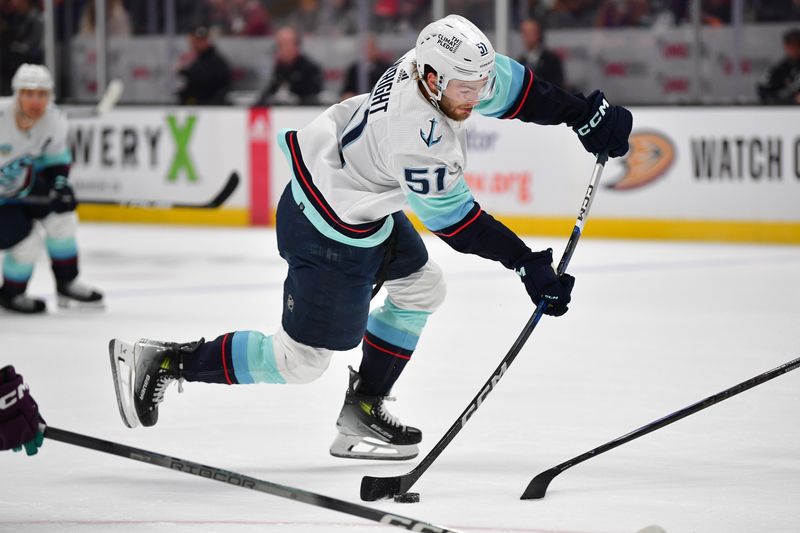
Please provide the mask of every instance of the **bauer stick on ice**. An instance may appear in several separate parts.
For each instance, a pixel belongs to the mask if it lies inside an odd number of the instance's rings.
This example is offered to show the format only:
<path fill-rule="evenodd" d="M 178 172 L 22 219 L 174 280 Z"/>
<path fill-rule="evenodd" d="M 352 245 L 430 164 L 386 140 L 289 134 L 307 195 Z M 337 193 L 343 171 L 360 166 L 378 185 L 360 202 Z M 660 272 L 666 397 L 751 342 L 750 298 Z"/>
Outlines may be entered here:
<path fill-rule="evenodd" d="M 393 496 L 407 492 L 443 451 L 460 431 L 501 379 L 526 342 L 544 313 L 546 302 L 541 298 L 533 314 L 512 346 L 489 379 L 458 418 L 424 459 L 411 471 L 401 476 L 383 477 L 363 476 L 361 487 L 361 499 L 367 501 L 372 501 Z M 581 234 L 599 182 L 607 157 L 607 153 L 602 153 L 597 156 L 592 176 L 580 208 L 579 214 L 557 269 L 557 275 L 563 274 L 566 270 Z"/>
<path fill-rule="evenodd" d="M 530 481 L 520 499 L 539 499 L 543 498 L 551 481 L 558 475 L 569 468 L 612 449 L 670 424 L 731 397 L 797 368 L 800 364 L 800 357 L 782 365 L 697 402 L 650 423 L 622 436 L 538 474 Z"/>
<path fill-rule="evenodd" d="M 83 110 L 69 110 L 65 112 L 68 119 L 87 119 L 96 118 L 107 113 L 116 106 L 124 90 L 124 85 L 122 81 L 118 79 L 112 79 L 109 83 L 101 99 L 94 108 Z"/>
<path fill-rule="evenodd" d="M 120 444 L 48 426 L 44 433 L 46 438 L 69 444 L 110 454 L 221 482 L 344 513 L 387 525 L 424 533 L 459 533 L 455 530 L 433 525 L 429 523 L 292 487 L 286 486 L 221 469 Z"/>

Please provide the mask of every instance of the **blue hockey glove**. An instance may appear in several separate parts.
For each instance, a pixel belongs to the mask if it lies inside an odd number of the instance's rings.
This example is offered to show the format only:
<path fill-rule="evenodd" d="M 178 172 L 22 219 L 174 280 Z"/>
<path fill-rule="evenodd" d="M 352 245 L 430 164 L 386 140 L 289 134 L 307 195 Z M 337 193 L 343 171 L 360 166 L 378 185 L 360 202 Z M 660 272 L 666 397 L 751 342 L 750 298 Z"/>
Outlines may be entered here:
<path fill-rule="evenodd" d="M 578 136 L 585 149 L 590 153 L 598 154 L 607 150 L 609 157 L 617 157 L 625 155 L 629 148 L 628 140 L 632 127 L 632 116 L 629 110 L 623 107 L 609 104 L 604 95 L 601 91 L 594 91 L 587 97 L 579 96 L 585 99 L 589 107 L 588 114 L 571 126 Z"/>
<path fill-rule="evenodd" d="M 537 252 L 531 252 L 516 264 L 515 270 L 520 276 L 533 303 L 538 304 L 543 298 L 548 304 L 544 311 L 545 315 L 560 316 L 567 312 L 575 279 L 570 274 L 564 274 L 557 276 L 552 264 L 552 248 Z"/>
<path fill-rule="evenodd" d="M 0 450 L 14 449 L 14 451 L 20 451 L 24 447 L 28 456 L 36 454 L 44 439 L 43 431 L 44 427 L 44 422 L 40 416 L 37 405 L 31 396 L 27 386 L 23 382 L 22 376 L 17 374 L 11 365 L 0 369 Z"/>
<path fill-rule="evenodd" d="M 58 175 L 54 181 L 53 187 L 50 192 L 51 208 L 57 213 L 64 213 L 76 210 L 77 203 L 74 192 L 66 177 Z"/>

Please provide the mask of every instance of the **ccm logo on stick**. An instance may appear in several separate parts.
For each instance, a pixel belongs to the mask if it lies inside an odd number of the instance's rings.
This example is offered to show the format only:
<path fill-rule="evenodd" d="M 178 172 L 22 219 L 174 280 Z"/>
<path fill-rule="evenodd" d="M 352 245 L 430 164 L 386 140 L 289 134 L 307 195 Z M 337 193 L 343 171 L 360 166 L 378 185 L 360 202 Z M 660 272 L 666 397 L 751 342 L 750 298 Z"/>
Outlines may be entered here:
<path fill-rule="evenodd" d="M 508 366 L 504 361 L 497 374 L 493 376 L 488 384 L 484 388 L 473 403 L 467 408 L 466 412 L 461 419 L 461 423 L 462 427 L 466 424 L 469 419 L 480 406 L 487 395 L 497 384 L 507 370 Z"/>
<path fill-rule="evenodd" d="M 0 398 L 0 410 L 5 410 L 16 404 L 19 400 L 23 398 L 25 391 L 29 389 L 27 384 L 23 383 L 18 386 L 16 390 L 8 393 Z"/>

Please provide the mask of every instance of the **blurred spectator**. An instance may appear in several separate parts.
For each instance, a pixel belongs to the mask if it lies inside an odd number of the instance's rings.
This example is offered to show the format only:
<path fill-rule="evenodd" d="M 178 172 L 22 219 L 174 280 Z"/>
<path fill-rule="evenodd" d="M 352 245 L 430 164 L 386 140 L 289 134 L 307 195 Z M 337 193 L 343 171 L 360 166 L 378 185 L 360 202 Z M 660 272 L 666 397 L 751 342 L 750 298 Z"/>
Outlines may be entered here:
<path fill-rule="evenodd" d="M 324 5 L 320 32 L 326 35 L 331 36 L 351 35 L 357 32 L 358 28 L 357 12 L 353 0 L 327 0 Z"/>
<path fill-rule="evenodd" d="M 428 23 L 431 16 L 429 6 L 430 2 L 426 0 L 376 0 L 373 4 L 373 22 L 378 32 L 415 33 Z"/>
<path fill-rule="evenodd" d="M 230 24 L 230 32 L 232 35 L 245 36 L 263 36 L 271 34 L 271 21 L 269 13 L 259 0 L 234 0 L 232 8 Z"/>
<path fill-rule="evenodd" d="M 764 104 L 800 104 L 800 28 L 785 32 L 783 39 L 783 45 L 785 54 L 783 59 L 768 71 L 766 83 L 758 86 L 759 97 Z"/>
<path fill-rule="evenodd" d="M 761 22 L 777 22 L 796 21 L 800 20 L 800 0 L 760 0 L 755 3 L 754 12 L 756 21 Z"/>
<path fill-rule="evenodd" d="M 284 104 L 316 104 L 322 88 L 323 77 L 321 68 L 301 53 L 301 47 L 300 36 L 294 28 L 284 27 L 278 30 L 275 35 L 276 52 L 275 57 L 275 65 L 270 83 L 264 89 L 256 101 L 257 105 Z"/>
<path fill-rule="evenodd" d="M 565 28 L 588 27 L 594 25 L 596 19 L 597 7 L 597 0 L 555 0 L 553 7 L 544 23 L 549 28 Z"/>
<path fill-rule="evenodd" d="M 598 10 L 595 26 L 609 28 L 616 27 L 649 26 L 651 22 L 650 13 L 650 4 L 649 0 L 603 0 Z"/>
<path fill-rule="evenodd" d="M 495 2 L 488 0 L 447 0 L 446 5 L 447 12 L 460 15 L 468 19 L 481 28 L 489 28 L 494 26 L 494 20 Z"/>
<path fill-rule="evenodd" d="M 127 11 L 121 0 L 107 0 L 106 5 L 106 31 L 108 36 L 128 36 L 132 35 L 132 24 Z M 95 0 L 85 2 L 79 23 L 78 35 L 91 36 L 95 34 L 96 22 L 95 17 L 96 11 Z"/>
<path fill-rule="evenodd" d="M 729 25 L 731 21 L 731 0 L 701 0 L 701 16 L 703 24 L 711 26 L 716 26 Z"/>
<path fill-rule="evenodd" d="M 360 91 L 358 86 L 359 70 L 362 64 L 358 60 L 350 65 L 347 70 L 341 96 L 342 101 L 353 96 L 370 90 L 391 65 L 389 61 L 385 60 L 378 47 L 376 36 L 369 33 L 366 37 L 367 64 L 365 65 L 368 73 L 367 86 Z"/>
<path fill-rule="evenodd" d="M 209 31 L 217 35 L 226 35 L 231 33 L 231 24 L 232 14 L 229 8 L 229 4 L 227 0 L 205 0 L 203 8 L 202 21 L 197 20 L 193 27 L 203 26 L 207 27 Z"/>
<path fill-rule="evenodd" d="M 538 21 L 544 20 L 545 16 L 552 6 L 554 0 L 521 0 L 516 2 L 512 10 L 514 26 L 519 27 L 526 19 L 534 19 Z"/>
<path fill-rule="evenodd" d="M 318 0 L 297 0 L 295 7 L 286 19 L 284 25 L 291 27 L 304 36 L 317 33 L 320 29 L 321 23 L 321 10 Z"/>
<path fill-rule="evenodd" d="M 529 66 L 534 72 L 536 77 L 561 87 L 565 86 L 562 61 L 556 54 L 545 47 L 542 29 L 539 21 L 532 19 L 526 19 L 520 25 L 520 34 L 524 48 L 524 53 L 517 59 L 519 63 Z"/>
<path fill-rule="evenodd" d="M 37 2 L 33 0 L 9 0 L 3 4 L 4 19 L 3 24 L 0 28 L 0 94 L 5 95 L 11 94 L 10 82 L 18 67 L 24 63 L 40 64 L 44 62 L 43 37 L 44 28 L 41 14 L 36 7 Z"/>
<path fill-rule="evenodd" d="M 226 98 L 231 82 L 231 73 L 228 63 L 224 57 L 219 54 L 211 40 L 207 28 L 202 26 L 197 28 L 189 35 L 190 51 L 187 63 L 179 69 L 178 75 L 182 82 L 182 86 L 178 93 L 179 100 L 182 105 L 223 105 L 227 103 Z"/>

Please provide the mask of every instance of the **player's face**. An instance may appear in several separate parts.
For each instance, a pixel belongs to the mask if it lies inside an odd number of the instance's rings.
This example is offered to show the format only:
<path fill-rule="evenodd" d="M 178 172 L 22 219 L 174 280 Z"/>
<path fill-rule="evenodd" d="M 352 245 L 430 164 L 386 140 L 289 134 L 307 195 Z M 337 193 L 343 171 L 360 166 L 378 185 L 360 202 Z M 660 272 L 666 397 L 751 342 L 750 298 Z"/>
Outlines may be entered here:
<path fill-rule="evenodd" d="M 46 111 L 50 96 L 49 91 L 42 89 L 21 89 L 18 96 L 20 109 L 24 115 L 33 120 L 37 120 L 41 118 Z"/>
<path fill-rule="evenodd" d="M 467 119 L 471 114 L 473 109 L 485 96 L 488 80 L 474 81 L 451 80 L 445 89 L 440 102 L 440 108 L 448 117 L 454 120 L 461 121 Z"/>

